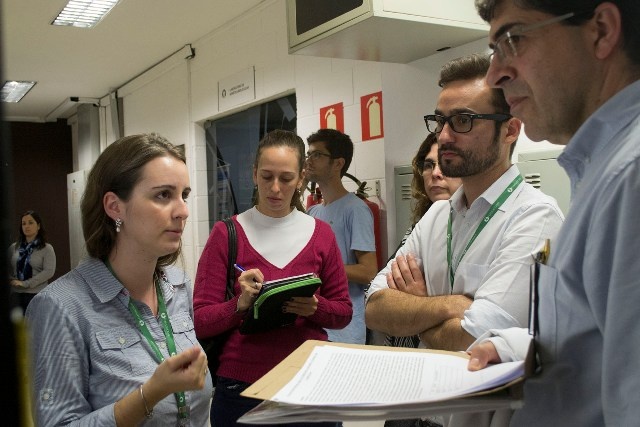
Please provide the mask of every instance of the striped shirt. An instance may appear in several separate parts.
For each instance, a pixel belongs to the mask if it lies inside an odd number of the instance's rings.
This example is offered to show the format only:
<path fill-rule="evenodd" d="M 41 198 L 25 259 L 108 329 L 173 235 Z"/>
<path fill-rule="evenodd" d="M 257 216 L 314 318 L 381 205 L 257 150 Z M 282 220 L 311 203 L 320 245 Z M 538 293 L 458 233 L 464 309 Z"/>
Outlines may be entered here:
<path fill-rule="evenodd" d="M 115 402 L 136 389 L 153 374 L 157 366 L 153 351 L 138 329 L 128 308 L 129 294 L 100 260 L 88 259 L 73 270 L 48 286 L 33 299 L 27 310 L 34 360 L 34 388 L 36 424 L 44 426 L 72 425 L 115 426 L 114 409 Z M 170 267 L 165 269 L 167 280 L 162 286 L 178 352 L 198 344 L 194 331 L 191 289 L 190 281 L 181 269 Z M 191 411 L 190 426 L 208 426 L 212 385 L 209 375 L 203 390 L 184 392 Z M 176 426 L 178 417 L 175 396 L 171 394 L 154 406 L 154 416 L 140 425 L 155 426 Z M 154 339 L 165 357 L 169 357 L 161 325 L 146 304 L 135 302 Z"/>

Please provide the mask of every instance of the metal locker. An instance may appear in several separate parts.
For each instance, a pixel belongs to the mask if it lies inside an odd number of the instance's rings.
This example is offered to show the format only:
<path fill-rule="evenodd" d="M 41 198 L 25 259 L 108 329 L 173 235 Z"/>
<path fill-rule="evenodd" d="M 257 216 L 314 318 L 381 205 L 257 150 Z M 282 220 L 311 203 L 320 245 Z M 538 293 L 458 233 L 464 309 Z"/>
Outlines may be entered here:
<path fill-rule="evenodd" d="M 557 162 L 558 155 L 562 152 L 562 148 L 554 148 L 545 150 L 521 153 L 518 156 L 518 161 L 517 165 L 526 182 L 539 189 L 546 194 L 555 198 L 564 215 L 568 213 L 570 201 L 570 181 L 565 171 Z"/>
<path fill-rule="evenodd" d="M 394 247 L 397 247 L 400 243 L 406 231 L 410 225 L 411 209 L 411 203 L 412 199 L 411 194 L 411 183 L 413 175 L 412 165 L 394 166 L 395 199 L 396 213 L 396 238 Z"/>

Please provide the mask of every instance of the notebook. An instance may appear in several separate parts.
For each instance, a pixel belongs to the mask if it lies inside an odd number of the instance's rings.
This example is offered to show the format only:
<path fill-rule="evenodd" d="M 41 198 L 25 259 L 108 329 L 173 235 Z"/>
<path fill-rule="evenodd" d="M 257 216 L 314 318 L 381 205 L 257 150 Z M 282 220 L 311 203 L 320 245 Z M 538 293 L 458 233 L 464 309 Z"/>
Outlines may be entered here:
<path fill-rule="evenodd" d="M 262 332 L 292 324 L 296 321 L 297 315 L 293 313 L 282 313 L 282 305 L 293 297 L 310 297 L 314 294 L 321 284 L 321 280 L 313 273 L 301 274 L 303 275 L 292 276 L 276 280 L 264 282 L 262 287 L 253 305 L 248 311 L 240 328 L 240 333 L 247 334 Z"/>

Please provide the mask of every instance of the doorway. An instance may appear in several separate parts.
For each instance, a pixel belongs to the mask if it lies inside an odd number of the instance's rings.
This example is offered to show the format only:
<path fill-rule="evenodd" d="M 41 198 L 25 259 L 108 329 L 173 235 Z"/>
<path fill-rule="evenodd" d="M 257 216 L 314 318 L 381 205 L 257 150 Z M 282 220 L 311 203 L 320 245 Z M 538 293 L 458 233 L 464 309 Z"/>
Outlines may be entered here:
<path fill-rule="evenodd" d="M 296 131 L 297 118 L 296 109 L 296 98 L 293 94 L 254 106 L 246 110 L 206 123 L 206 145 L 209 225 L 210 230 L 215 222 L 245 211 L 253 206 L 253 164 L 259 142 L 266 133 L 278 129 Z"/>

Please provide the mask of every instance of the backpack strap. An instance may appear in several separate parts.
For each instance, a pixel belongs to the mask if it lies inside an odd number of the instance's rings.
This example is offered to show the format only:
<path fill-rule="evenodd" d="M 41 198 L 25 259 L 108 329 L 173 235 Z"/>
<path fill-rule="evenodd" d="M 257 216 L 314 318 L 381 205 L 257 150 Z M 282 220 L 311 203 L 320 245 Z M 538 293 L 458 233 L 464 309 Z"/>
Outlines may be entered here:
<path fill-rule="evenodd" d="M 234 296 L 235 272 L 234 265 L 236 261 L 237 253 L 237 237 L 235 225 L 231 218 L 227 218 L 223 220 L 227 228 L 228 234 L 228 246 L 229 250 L 227 274 L 226 300 L 231 300 Z"/>

